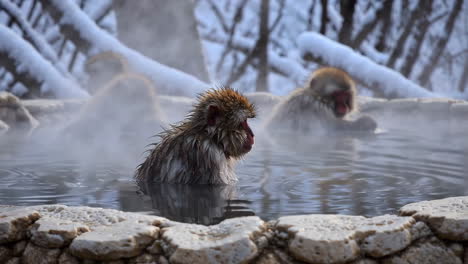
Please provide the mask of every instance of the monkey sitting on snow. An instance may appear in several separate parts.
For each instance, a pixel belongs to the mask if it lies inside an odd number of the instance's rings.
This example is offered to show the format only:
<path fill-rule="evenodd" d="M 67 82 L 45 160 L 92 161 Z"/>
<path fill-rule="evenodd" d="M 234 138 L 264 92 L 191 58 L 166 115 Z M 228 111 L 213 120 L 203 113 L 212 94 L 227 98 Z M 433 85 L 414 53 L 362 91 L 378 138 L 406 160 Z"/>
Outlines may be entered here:
<path fill-rule="evenodd" d="M 236 182 L 237 178 L 234 172 L 234 166 L 236 161 L 251 150 L 254 140 L 254 135 L 247 122 L 248 118 L 254 118 L 256 114 L 254 107 L 247 98 L 231 88 L 223 88 L 216 90 L 210 90 L 199 96 L 198 101 L 194 108 L 180 124 L 174 125 L 160 134 L 161 142 L 156 143 L 154 148 L 144 162 L 138 167 L 135 177 L 140 187 L 149 182 L 160 182 L 190 184 L 231 184 Z"/>
<path fill-rule="evenodd" d="M 345 72 L 339 69 L 330 67 L 326 67 L 318 70 L 313 73 L 306 87 L 296 89 L 275 107 L 270 117 L 266 123 L 266 128 L 272 135 L 282 135 L 282 133 L 299 132 L 307 134 L 314 133 L 336 131 L 362 131 L 373 132 L 377 126 L 376 122 L 369 116 L 363 116 L 354 121 L 347 120 L 346 118 L 351 112 L 356 111 L 356 90 L 354 82 L 350 76 Z"/>

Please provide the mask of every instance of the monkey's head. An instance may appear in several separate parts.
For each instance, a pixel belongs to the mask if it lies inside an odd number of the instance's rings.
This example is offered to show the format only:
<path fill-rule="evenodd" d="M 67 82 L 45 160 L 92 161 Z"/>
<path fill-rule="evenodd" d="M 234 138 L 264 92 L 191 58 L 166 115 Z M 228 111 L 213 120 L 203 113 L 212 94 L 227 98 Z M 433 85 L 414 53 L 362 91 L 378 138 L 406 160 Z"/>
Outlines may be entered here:
<path fill-rule="evenodd" d="M 345 72 L 339 69 L 331 67 L 326 67 L 318 70 L 313 73 L 307 87 L 312 91 L 313 95 L 333 111 L 335 117 L 342 118 L 349 113 L 355 110 L 355 99 L 356 91 L 355 84 L 351 77 Z"/>
<path fill-rule="evenodd" d="M 205 131 L 210 139 L 222 150 L 227 158 L 237 158 L 245 154 L 251 150 L 254 143 L 254 135 L 249 125 L 247 119 L 256 117 L 256 113 L 254 105 L 248 101 L 248 99 L 238 92 L 228 87 L 210 90 L 204 93 L 199 96 L 197 105 L 191 115 L 196 124 L 195 125 Z"/>

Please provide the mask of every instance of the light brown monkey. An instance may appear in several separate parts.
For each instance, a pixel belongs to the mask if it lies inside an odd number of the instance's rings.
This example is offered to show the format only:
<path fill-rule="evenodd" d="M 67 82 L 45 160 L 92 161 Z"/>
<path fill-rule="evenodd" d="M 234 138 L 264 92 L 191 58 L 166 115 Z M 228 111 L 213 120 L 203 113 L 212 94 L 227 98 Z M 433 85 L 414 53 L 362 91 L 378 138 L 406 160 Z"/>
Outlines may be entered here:
<path fill-rule="evenodd" d="M 119 75 L 106 84 L 103 88 L 99 89 L 95 95 L 85 104 L 72 122 L 66 127 L 65 132 L 74 139 L 92 146 L 112 149 L 118 146 L 127 147 L 134 147 L 147 144 L 146 140 L 156 131 L 160 129 L 164 119 L 161 114 L 155 92 L 155 89 L 151 81 L 143 75 L 132 73 L 127 73 Z"/>
<path fill-rule="evenodd" d="M 363 116 L 355 121 L 346 120 L 346 118 L 351 112 L 356 111 L 356 91 L 355 84 L 351 77 L 345 72 L 339 69 L 331 67 L 325 67 L 314 72 L 305 87 L 296 89 L 274 108 L 272 114 L 266 124 L 266 128 L 274 134 L 285 132 L 317 133 L 321 130 L 326 132 L 333 131 L 349 130 L 358 131 L 375 131 L 377 124 L 370 116 Z"/>
<path fill-rule="evenodd" d="M 190 184 L 232 184 L 238 180 L 234 172 L 234 162 L 250 151 L 254 142 L 254 135 L 246 120 L 255 117 L 256 113 L 253 105 L 240 93 L 230 88 L 221 88 L 216 90 L 212 89 L 199 96 L 198 101 L 185 120 L 160 134 L 161 141 L 156 143 L 154 148 L 146 159 L 137 169 L 135 177 L 140 186 L 144 186 L 149 182 L 160 182 Z"/>
<path fill-rule="evenodd" d="M 111 51 L 106 51 L 95 55 L 88 58 L 85 64 L 85 70 L 89 77 L 88 84 L 88 91 L 92 94 L 106 85 L 108 81 L 112 80 L 112 79 L 121 74 L 129 73 L 131 72 L 130 67 L 126 58 L 119 54 Z"/>

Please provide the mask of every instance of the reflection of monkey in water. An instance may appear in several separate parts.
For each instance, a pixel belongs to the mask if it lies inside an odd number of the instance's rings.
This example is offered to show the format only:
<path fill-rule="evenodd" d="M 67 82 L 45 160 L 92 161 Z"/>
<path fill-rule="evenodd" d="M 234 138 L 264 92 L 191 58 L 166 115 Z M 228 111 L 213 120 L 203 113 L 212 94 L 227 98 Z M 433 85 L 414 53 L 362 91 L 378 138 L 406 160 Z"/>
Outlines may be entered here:
<path fill-rule="evenodd" d="M 174 126 L 160 134 L 161 139 L 144 162 L 138 168 L 135 177 L 140 185 L 151 181 L 158 182 L 178 183 L 187 184 L 191 183 L 206 184 L 227 184 L 234 183 L 237 179 L 234 172 L 234 165 L 235 161 L 251 150 L 254 140 L 254 136 L 246 120 L 255 117 L 255 110 L 252 104 L 241 94 L 230 88 L 222 88 L 217 90 L 210 90 L 199 96 L 198 102 L 183 122 Z"/>
<path fill-rule="evenodd" d="M 217 224 L 223 220 L 229 218 L 244 216 L 255 215 L 249 207 L 249 201 L 237 199 L 237 190 L 236 185 L 183 184 L 157 183 L 153 184 L 149 184 L 147 192 L 151 198 L 153 207 L 155 214 L 176 221 L 208 225 Z"/>
<path fill-rule="evenodd" d="M 267 122 L 267 129 L 273 133 L 290 131 L 308 133 L 314 133 L 321 128 L 327 131 L 334 130 L 374 131 L 376 127 L 376 123 L 370 116 L 364 116 L 355 121 L 346 120 L 347 115 L 356 110 L 356 90 L 354 82 L 350 76 L 343 71 L 336 68 L 327 67 L 318 70 L 313 73 L 306 87 L 297 89 L 290 94 L 287 98 L 276 106 L 270 118 Z"/>
<path fill-rule="evenodd" d="M 76 138 L 80 138 L 85 141 L 95 144 L 112 146 L 113 143 L 118 144 L 130 143 L 147 140 L 151 135 L 161 127 L 161 115 L 158 106 L 154 86 L 145 76 L 131 73 L 125 73 L 117 76 L 100 89 L 81 110 L 75 120 L 67 127 L 66 131 L 73 134 Z"/>

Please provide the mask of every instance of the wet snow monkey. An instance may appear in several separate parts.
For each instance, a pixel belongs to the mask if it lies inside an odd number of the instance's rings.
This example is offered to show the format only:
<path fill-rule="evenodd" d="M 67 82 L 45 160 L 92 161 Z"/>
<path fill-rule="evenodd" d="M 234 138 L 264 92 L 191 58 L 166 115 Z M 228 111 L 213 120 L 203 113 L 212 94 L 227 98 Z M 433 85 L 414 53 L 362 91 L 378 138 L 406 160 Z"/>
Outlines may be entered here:
<path fill-rule="evenodd" d="M 240 93 L 228 87 L 224 87 L 216 90 L 212 89 L 200 95 L 193 109 L 181 123 L 172 126 L 160 134 L 160 142 L 156 143 L 146 160 L 138 167 L 135 177 L 140 187 L 152 182 L 161 182 L 185 184 L 231 184 L 237 181 L 234 169 L 235 162 L 251 150 L 254 143 L 254 135 L 247 121 L 250 118 L 254 118 L 256 114 L 254 106 Z"/>
<path fill-rule="evenodd" d="M 370 116 L 363 116 L 356 121 L 345 120 L 351 112 L 356 111 L 356 91 L 355 84 L 351 77 L 345 72 L 339 69 L 331 67 L 324 67 L 312 73 L 311 77 L 305 87 L 296 89 L 274 108 L 273 112 L 266 124 L 266 129 L 275 135 L 286 131 L 291 132 L 316 133 L 320 131 L 339 131 L 343 130 L 350 131 L 366 131 L 370 132 L 376 129 L 376 123 Z"/>

